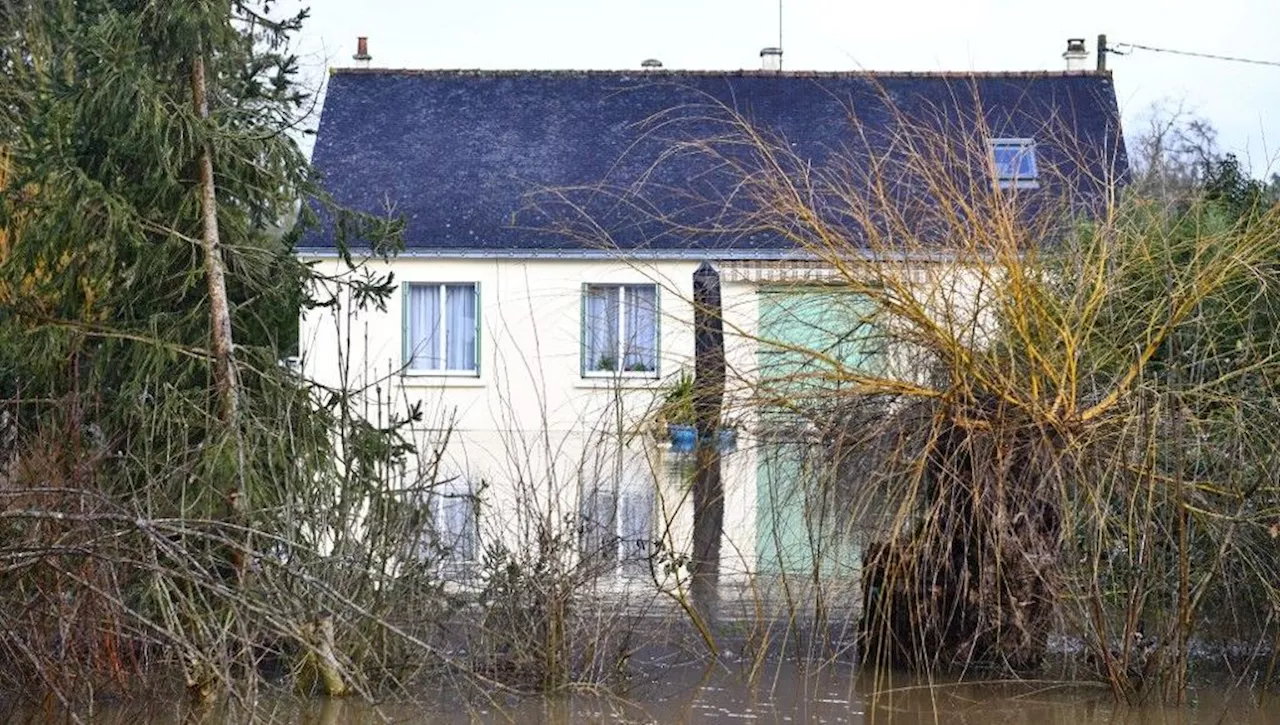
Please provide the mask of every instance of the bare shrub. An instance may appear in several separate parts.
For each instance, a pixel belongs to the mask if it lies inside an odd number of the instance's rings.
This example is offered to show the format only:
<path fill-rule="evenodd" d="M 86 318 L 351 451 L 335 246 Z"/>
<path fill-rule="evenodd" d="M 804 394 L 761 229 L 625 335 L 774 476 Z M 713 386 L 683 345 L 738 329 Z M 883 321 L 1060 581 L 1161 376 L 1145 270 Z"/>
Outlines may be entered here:
<path fill-rule="evenodd" d="M 687 213 L 650 218 L 691 237 L 777 236 L 822 275 L 776 284 L 863 300 L 869 313 L 827 320 L 877 353 L 850 361 L 834 350 L 763 338 L 751 326 L 731 332 L 796 358 L 792 370 L 741 370 L 739 405 L 766 441 L 785 421 L 834 473 L 807 497 L 841 496 L 850 522 L 864 528 L 862 640 L 869 660 L 932 669 L 1025 671 L 1044 662 L 1051 634 L 1083 644 L 1077 675 L 1101 677 L 1130 698 L 1160 691 L 1178 700 L 1185 691 L 1195 637 L 1225 631 L 1255 668 L 1276 634 L 1274 572 L 1274 315 L 1280 210 L 1255 207 L 1240 217 L 1211 197 L 1172 206 L 1124 189 L 1128 174 L 1119 137 L 1087 148 L 1074 137 L 1065 116 L 1044 124 L 1036 140 L 1074 163 L 1042 166 L 1037 188 L 1004 188 L 994 182 L 987 139 L 996 137 L 975 90 L 950 104 L 904 112 L 888 100 L 892 132 L 861 126 L 851 107 L 852 140 L 828 167 L 815 168 L 741 114 L 713 100 L 653 118 L 653 133 L 677 139 L 657 165 L 692 156 L 706 159 L 706 188 L 733 188 L 733 200 L 690 199 L 718 210 L 713 227 L 691 229 Z M 639 214 L 652 214 L 665 189 L 637 185 L 597 188 Z M 609 246 L 597 229 L 571 214 L 559 230 Z M 687 117 L 700 129 L 719 123 L 720 135 L 695 137 L 680 130 Z M 548 208 L 574 197 L 575 189 L 548 195 Z"/>

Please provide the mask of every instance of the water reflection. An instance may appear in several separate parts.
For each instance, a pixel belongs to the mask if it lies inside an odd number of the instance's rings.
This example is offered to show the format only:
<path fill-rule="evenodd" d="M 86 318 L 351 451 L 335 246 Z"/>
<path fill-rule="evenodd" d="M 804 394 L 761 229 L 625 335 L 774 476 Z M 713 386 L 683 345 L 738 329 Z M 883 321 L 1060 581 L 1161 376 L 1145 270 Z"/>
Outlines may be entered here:
<path fill-rule="evenodd" d="M 902 676 L 854 676 L 850 670 L 828 669 L 814 675 L 788 665 L 774 665 L 758 672 L 752 683 L 742 672 L 721 667 L 710 670 L 694 667 L 670 669 L 632 686 L 625 698 L 584 692 L 557 699 L 470 698 L 465 705 L 382 704 L 375 706 L 353 700 L 299 702 L 282 698 L 262 703 L 250 717 L 241 712 L 192 713 L 172 704 L 138 703 L 100 710 L 85 721 L 110 725 L 180 725 L 245 721 L 305 725 L 373 725 L 377 724 L 434 725 L 501 723 L 561 725 L 599 723 L 830 723 L 905 725 L 1190 725 L 1226 723 L 1280 723 L 1280 708 L 1269 702 L 1260 705 L 1242 692 L 1231 695 L 1216 689 L 1197 689 L 1185 708 L 1117 706 L 1106 688 L 1033 681 L 988 683 L 923 682 Z M 41 725 L 68 720 L 49 712 L 27 712 L 6 721 Z"/>

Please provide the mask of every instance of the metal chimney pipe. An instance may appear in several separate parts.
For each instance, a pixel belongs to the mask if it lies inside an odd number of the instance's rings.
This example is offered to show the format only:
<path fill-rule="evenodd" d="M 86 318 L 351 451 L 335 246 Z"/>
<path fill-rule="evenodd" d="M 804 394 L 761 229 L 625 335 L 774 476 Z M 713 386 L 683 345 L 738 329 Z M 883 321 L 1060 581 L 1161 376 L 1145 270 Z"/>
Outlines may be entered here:
<path fill-rule="evenodd" d="M 1076 71 L 1085 70 L 1088 54 L 1086 44 L 1084 38 L 1070 38 L 1067 42 L 1067 49 L 1062 55 L 1066 63 L 1066 69 L 1069 71 Z"/>
<path fill-rule="evenodd" d="M 765 47 L 760 52 L 762 69 L 768 71 L 780 71 L 782 66 L 782 58 L 783 50 L 779 47 Z"/>

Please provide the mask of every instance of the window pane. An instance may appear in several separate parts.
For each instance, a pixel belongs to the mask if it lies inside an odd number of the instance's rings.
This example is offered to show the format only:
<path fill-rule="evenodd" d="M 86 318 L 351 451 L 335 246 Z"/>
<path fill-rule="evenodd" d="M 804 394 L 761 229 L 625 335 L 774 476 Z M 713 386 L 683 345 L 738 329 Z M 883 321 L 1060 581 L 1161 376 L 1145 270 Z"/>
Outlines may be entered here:
<path fill-rule="evenodd" d="M 439 287 L 435 285 L 410 285 L 408 297 L 408 320 L 406 333 L 408 337 L 409 368 L 415 370 L 430 370 L 441 369 L 443 362 L 440 353 L 438 334 L 440 323 L 440 312 Z"/>
<path fill-rule="evenodd" d="M 585 369 L 589 371 L 612 371 L 618 369 L 619 331 L 619 309 L 618 286 L 589 286 L 586 292 L 585 319 L 586 351 Z"/>
<path fill-rule="evenodd" d="M 1034 147 L 1030 142 L 1016 141 L 995 143 L 992 147 L 993 160 L 998 180 L 1029 180 L 1037 177 L 1034 153 Z"/>
<path fill-rule="evenodd" d="M 456 567 L 474 562 L 477 554 L 478 538 L 476 514 L 469 483 L 461 477 L 442 482 L 434 494 L 435 500 L 433 523 L 436 537 L 436 544 L 441 548 L 445 565 Z"/>
<path fill-rule="evenodd" d="M 447 285 L 446 290 L 447 313 L 446 326 L 446 350 L 445 361 L 447 370 L 464 371 L 473 371 L 477 369 L 476 360 L 476 342 L 477 326 L 475 285 Z"/>
<path fill-rule="evenodd" d="M 654 502 L 651 489 L 634 489 L 624 491 L 619 499 L 618 512 L 618 529 L 621 547 L 620 557 L 625 567 L 635 573 L 644 573 L 648 571 L 648 561 L 653 533 L 653 512 Z"/>
<path fill-rule="evenodd" d="M 1016 178 L 1017 167 L 1016 166 L 1017 148 L 1006 145 L 999 145 L 994 148 L 995 165 L 998 178 L 1003 179 L 1009 179 Z"/>
<path fill-rule="evenodd" d="M 586 559 L 590 559 L 598 566 L 606 566 L 611 569 L 617 557 L 618 539 L 616 534 L 617 512 L 617 498 L 613 491 L 602 487 L 593 487 L 584 493 L 581 512 L 580 539 L 581 555 Z"/>
<path fill-rule="evenodd" d="M 657 329 L 656 288 L 652 286 L 630 286 L 625 289 L 626 332 L 627 336 L 626 353 L 624 359 L 624 369 L 628 371 L 649 372 L 657 370 Z"/>
<path fill-rule="evenodd" d="M 1024 179 L 1034 179 L 1037 175 L 1035 165 L 1035 157 L 1033 148 L 1029 145 L 1023 147 L 1017 157 L 1017 169 L 1018 177 Z"/>
<path fill-rule="evenodd" d="M 474 560 L 475 548 L 473 509 L 469 500 L 460 495 L 442 499 L 439 523 L 441 539 L 441 544 L 446 548 L 446 558 L 455 563 L 466 563 Z"/>

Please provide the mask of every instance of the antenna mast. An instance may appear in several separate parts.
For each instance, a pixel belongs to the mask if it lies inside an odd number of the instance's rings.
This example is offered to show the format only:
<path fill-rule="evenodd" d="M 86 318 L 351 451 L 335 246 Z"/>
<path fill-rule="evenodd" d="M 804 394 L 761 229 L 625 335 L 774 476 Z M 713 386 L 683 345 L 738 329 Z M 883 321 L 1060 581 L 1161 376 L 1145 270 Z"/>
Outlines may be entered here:
<path fill-rule="evenodd" d="M 783 47 L 782 41 L 783 21 L 783 0 L 778 0 L 778 47 L 780 51 Z M 780 53 L 778 68 L 780 72 L 782 68 L 782 59 Z"/>

